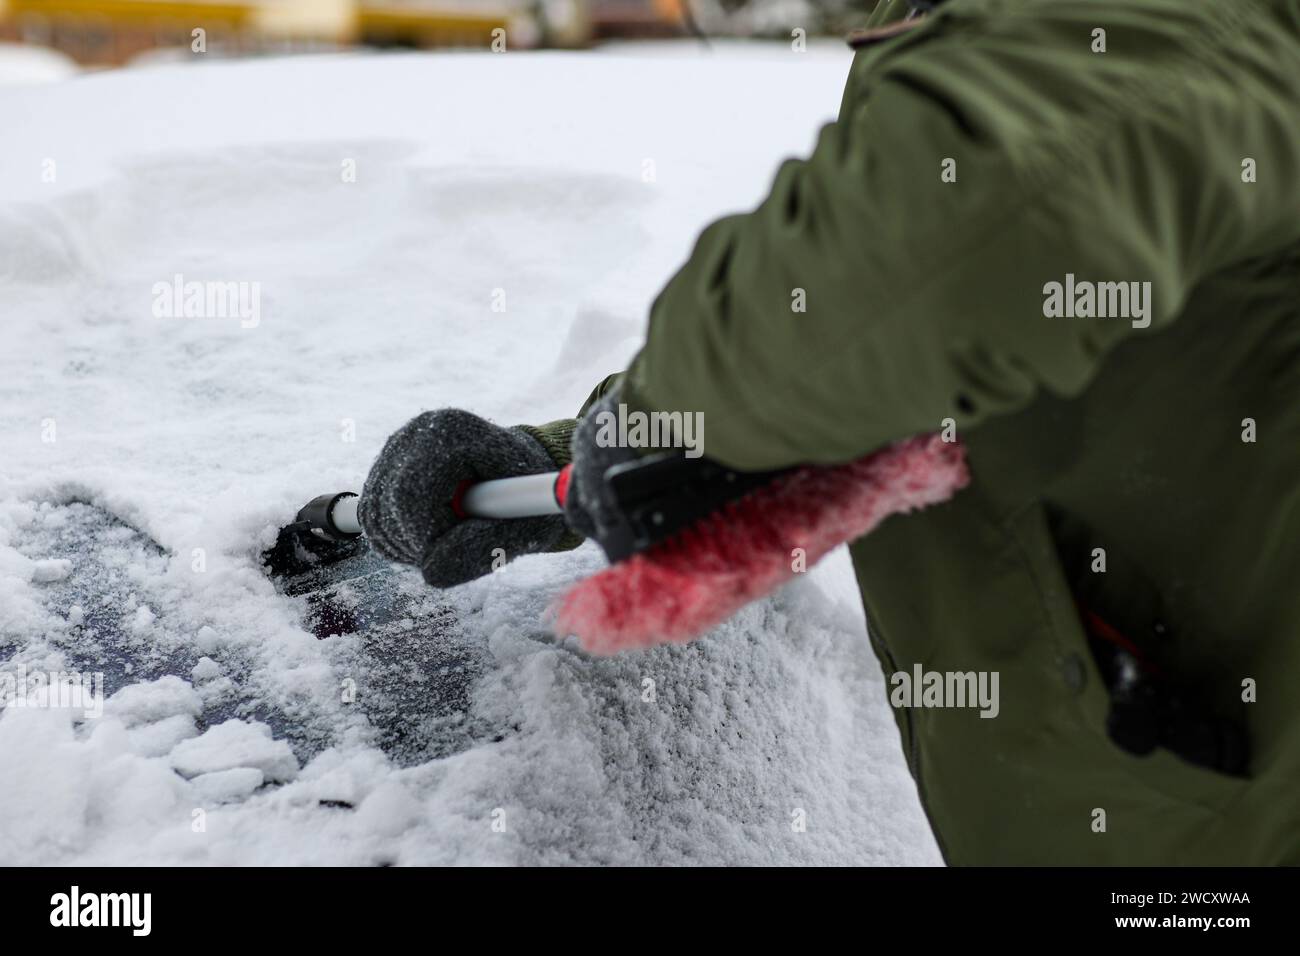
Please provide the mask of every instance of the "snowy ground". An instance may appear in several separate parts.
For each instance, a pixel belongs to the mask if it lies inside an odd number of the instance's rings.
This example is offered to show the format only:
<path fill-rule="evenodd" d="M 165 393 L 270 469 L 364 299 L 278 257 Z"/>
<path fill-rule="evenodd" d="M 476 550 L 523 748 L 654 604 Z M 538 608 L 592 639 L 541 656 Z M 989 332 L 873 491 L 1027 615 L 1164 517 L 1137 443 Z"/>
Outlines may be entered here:
<path fill-rule="evenodd" d="M 839 102 L 848 51 L 733 50 L 661 53 L 345 56 L 140 68 L 0 92 L 0 317 L 0 676 L 71 669 L 104 673 L 105 712 L 10 706 L 0 716 L 0 863 L 253 864 L 329 863 L 935 863 L 843 554 L 694 645 L 596 660 L 549 636 L 539 618 L 551 597 L 601 562 L 597 549 L 523 559 L 468 587 L 431 595 L 412 574 L 396 579 L 418 605 L 407 641 L 313 636 L 304 625 L 304 601 L 278 595 L 257 558 L 300 503 L 320 491 L 358 487 L 385 436 L 421 409 L 457 404 L 507 424 L 571 415 L 592 385 L 634 354 L 649 301 L 711 217 L 755 203 L 781 157 L 804 152 Z M 258 283 L 258 319 L 155 317 L 153 286 L 180 273 L 188 280 Z"/>

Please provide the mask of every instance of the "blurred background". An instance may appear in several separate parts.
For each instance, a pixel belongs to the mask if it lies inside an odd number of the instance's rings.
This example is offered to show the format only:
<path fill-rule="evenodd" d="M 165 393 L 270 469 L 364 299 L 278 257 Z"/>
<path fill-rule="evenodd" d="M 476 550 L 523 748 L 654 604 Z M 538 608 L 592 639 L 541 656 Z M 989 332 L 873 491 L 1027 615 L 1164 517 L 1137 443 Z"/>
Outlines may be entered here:
<path fill-rule="evenodd" d="M 795 29 L 810 37 L 842 33 L 861 19 L 874 0 L 0 0 L 0 86 L 44 81 L 88 69 L 116 67 L 146 61 L 326 51 L 351 48 L 491 48 L 494 39 L 509 49 L 584 48 L 615 41 L 719 37 L 790 38 Z"/>

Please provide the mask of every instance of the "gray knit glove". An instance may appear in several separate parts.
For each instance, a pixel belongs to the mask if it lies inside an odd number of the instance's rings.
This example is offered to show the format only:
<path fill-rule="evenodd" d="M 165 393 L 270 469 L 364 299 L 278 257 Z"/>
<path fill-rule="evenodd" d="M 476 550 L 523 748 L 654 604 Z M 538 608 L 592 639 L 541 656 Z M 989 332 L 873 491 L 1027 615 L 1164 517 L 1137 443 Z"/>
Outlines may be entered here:
<path fill-rule="evenodd" d="M 637 459 L 638 453 L 634 449 L 613 445 L 602 445 L 598 439 L 604 414 L 616 415 L 619 400 L 619 390 L 615 388 L 593 405 L 578 423 L 572 439 L 572 466 L 565 507 L 565 519 L 576 534 L 604 542 L 607 529 L 614 523 L 617 505 L 604 480 L 605 472 L 612 466 Z"/>
<path fill-rule="evenodd" d="M 564 520 L 560 515 L 502 520 L 458 519 L 450 504 L 462 483 L 554 471 L 561 466 L 548 452 L 549 438 L 525 427 L 503 428 L 459 409 L 445 409 L 419 414 L 390 437 L 370 471 L 360 499 L 357 516 L 373 548 L 389 560 L 420 566 L 426 582 L 436 587 L 450 587 L 490 573 L 498 556 L 510 561 L 521 554 L 555 550 L 568 535 Z"/>

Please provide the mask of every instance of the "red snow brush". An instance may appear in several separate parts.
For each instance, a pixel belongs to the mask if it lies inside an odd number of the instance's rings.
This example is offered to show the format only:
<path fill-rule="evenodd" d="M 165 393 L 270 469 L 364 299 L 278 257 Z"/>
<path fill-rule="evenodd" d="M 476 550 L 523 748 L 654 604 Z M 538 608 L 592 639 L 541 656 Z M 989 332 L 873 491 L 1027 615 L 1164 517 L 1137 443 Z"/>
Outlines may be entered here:
<path fill-rule="evenodd" d="M 738 472 L 704 458 L 689 459 L 681 452 L 659 454 L 610 468 L 604 477 L 618 517 L 599 542 L 612 565 L 573 586 L 550 608 L 556 633 L 577 635 L 587 650 L 599 654 L 693 639 L 817 562 L 834 548 L 868 533 L 886 517 L 945 501 L 969 481 L 962 445 L 927 435 L 910 438 L 850 463 L 836 466 L 806 466 L 778 472 Z M 357 496 L 343 493 L 319 496 L 302 509 L 265 558 L 274 575 L 292 574 L 354 554 L 362 531 L 356 517 Z M 504 519 L 561 513 L 568 490 L 569 467 L 560 472 L 492 480 L 461 489 L 453 506 L 461 516 Z"/>
<path fill-rule="evenodd" d="M 929 435 L 910 438 L 848 464 L 833 466 L 807 466 L 765 476 L 716 469 L 701 484 L 721 488 L 740 486 L 740 494 L 652 544 L 654 526 L 670 523 L 654 503 L 632 502 L 624 513 L 643 534 L 633 536 L 633 554 L 609 554 L 615 564 L 572 587 L 552 608 L 556 632 L 578 636 L 586 650 L 599 654 L 693 639 L 813 565 L 834 548 L 870 532 L 888 515 L 907 512 L 946 500 L 969 481 L 962 445 Z M 645 466 L 635 463 L 627 467 L 629 476 Z M 605 479 L 615 484 L 620 476 L 611 474 Z M 625 538 L 617 550 L 628 551 Z M 621 504 L 629 496 L 615 493 Z"/>

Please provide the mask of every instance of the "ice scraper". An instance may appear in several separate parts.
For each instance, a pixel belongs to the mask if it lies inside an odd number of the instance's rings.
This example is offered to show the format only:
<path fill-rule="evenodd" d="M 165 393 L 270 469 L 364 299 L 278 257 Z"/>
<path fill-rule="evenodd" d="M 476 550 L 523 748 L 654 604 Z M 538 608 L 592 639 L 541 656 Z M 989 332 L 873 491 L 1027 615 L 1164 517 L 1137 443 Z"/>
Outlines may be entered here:
<path fill-rule="evenodd" d="M 612 466 L 603 475 L 603 498 L 614 505 L 597 538 L 611 565 L 568 589 L 550 609 L 555 632 L 577 635 L 586 649 L 600 654 L 694 638 L 813 565 L 836 546 L 866 534 L 888 516 L 942 502 L 969 481 L 962 445 L 932 434 L 906 439 L 847 464 L 755 472 L 733 470 L 705 457 L 690 458 L 680 451 L 662 452 Z M 306 505 L 265 555 L 265 563 L 275 576 L 297 575 L 356 554 L 363 532 L 357 517 L 358 496 L 347 492 L 319 496 Z M 491 480 L 461 488 L 452 507 L 460 517 L 507 519 L 561 513 L 569 496 L 571 465 L 557 472 Z"/>

